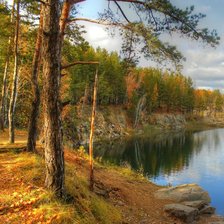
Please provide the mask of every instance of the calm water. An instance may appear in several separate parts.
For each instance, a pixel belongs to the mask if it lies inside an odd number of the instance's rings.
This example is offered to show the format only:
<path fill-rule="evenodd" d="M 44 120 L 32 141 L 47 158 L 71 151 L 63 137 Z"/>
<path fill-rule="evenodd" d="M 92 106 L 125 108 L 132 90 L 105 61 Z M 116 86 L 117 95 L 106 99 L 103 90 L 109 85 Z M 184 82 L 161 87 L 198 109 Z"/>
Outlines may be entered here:
<path fill-rule="evenodd" d="M 216 208 L 217 214 L 224 215 L 224 129 L 214 129 L 209 131 L 178 133 L 156 135 L 154 138 L 136 138 L 124 141 L 98 143 L 95 147 L 95 156 L 102 159 L 102 161 L 122 165 L 129 166 L 133 169 L 141 172 L 151 180 L 160 185 L 172 184 L 173 186 L 185 183 L 197 183 L 210 193 L 212 200 L 212 205 Z"/>

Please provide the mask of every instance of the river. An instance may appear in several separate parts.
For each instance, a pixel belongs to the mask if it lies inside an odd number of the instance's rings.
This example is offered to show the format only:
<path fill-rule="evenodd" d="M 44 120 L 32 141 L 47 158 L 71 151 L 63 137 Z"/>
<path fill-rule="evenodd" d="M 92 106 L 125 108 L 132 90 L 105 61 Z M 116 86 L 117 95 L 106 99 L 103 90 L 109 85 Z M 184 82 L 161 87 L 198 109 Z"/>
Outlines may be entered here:
<path fill-rule="evenodd" d="M 144 174 L 148 179 L 157 184 L 162 185 L 170 185 L 174 186 L 186 183 L 196 183 L 198 184 L 208 191 L 212 199 L 211 205 L 216 208 L 216 213 L 220 215 L 224 215 L 224 129 L 215 129 L 206 131 L 194 132 L 163 133 L 147 137 L 137 137 L 126 140 L 112 141 L 107 141 L 95 144 L 95 157 L 99 159 L 103 162 L 107 162 L 115 164 L 129 167 Z"/>

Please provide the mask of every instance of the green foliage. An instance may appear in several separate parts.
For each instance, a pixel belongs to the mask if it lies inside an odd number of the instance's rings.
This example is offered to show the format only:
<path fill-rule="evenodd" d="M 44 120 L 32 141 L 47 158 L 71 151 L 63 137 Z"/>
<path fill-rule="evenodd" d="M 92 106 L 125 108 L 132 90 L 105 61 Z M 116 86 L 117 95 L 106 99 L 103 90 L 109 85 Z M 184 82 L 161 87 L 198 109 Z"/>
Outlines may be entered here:
<path fill-rule="evenodd" d="M 99 48 L 95 49 L 86 42 L 82 35 L 84 32 L 83 27 L 74 23 L 70 23 L 66 30 L 66 38 L 63 44 L 62 60 L 62 64 L 68 64 L 77 61 L 99 61 L 98 105 L 122 105 L 126 107 L 131 118 L 135 117 L 136 108 L 142 96 L 146 96 L 145 110 L 149 113 L 159 111 L 172 111 L 187 112 L 195 110 L 205 110 L 209 107 L 216 111 L 221 111 L 223 104 L 223 97 L 221 93 L 216 91 L 212 94 L 206 93 L 202 97 L 196 96 L 191 79 L 185 77 L 179 73 L 170 73 L 151 68 L 135 68 L 139 58 L 142 53 L 147 57 L 162 62 L 173 61 L 176 65 L 180 64 L 183 58 L 176 48 L 167 43 L 163 43 L 159 38 L 160 34 L 164 32 L 172 33 L 177 32 L 190 38 L 195 39 L 199 39 L 213 46 L 219 43 L 219 39 L 215 31 L 210 32 L 206 29 L 198 29 L 198 24 L 205 15 L 199 14 L 194 14 L 193 7 L 182 10 L 177 8 L 167 0 L 163 0 L 157 1 L 153 0 L 130 6 L 129 10 L 135 9 L 144 20 L 135 21 L 128 24 L 124 23 L 123 16 L 119 13 L 115 13 L 112 8 L 105 12 L 101 17 L 118 25 L 124 41 L 122 49 L 124 59 L 121 59 L 118 53 Z M 21 5 L 23 12 L 29 16 L 21 16 L 21 28 L 19 48 L 20 48 L 20 70 L 19 91 L 16 109 L 16 126 L 23 128 L 27 127 L 30 105 L 32 97 L 30 81 L 30 77 L 32 66 L 32 60 L 35 46 L 37 19 L 40 8 L 40 3 L 29 0 L 22 0 Z M 91 104 L 92 100 L 93 85 L 96 69 L 96 65 L 76 65 L 67 70 L 62 72 L 66 74 L 66 78 L 62 78 L 62 101 L 70 100 L 73 105 L 83 104 L 84 103 Z M 2 78 L 6 56 L 8 49 L 8 37 L 12 35 L 13 27 L 10 23 L 10 8 L 4 1 L 0 1 L 0 13 L 1 17 L 0 26 L 0 88 L 2 83 Z M 75 121 L 66 117 L 64 124 L 66 131 L 68 126 L 73 126 L 73 133 L 69 136 L 76 136 Z M 78 8 L 73 7 L 71 18 L 75 18 L 77 14 Z M 13 69 L 13 60 L 11 57 L 10 63 L 9 74 Z M 129 74 L 132 70 L 133 77 Z"/>
<path fill-rule="evenodd" d="M 95 198 L 92 202 L 91 206 L 92 210 L 92 214 L 93 213 L 95 217 L 97 217 L 100 223 L 105 224 L 119 223 L 121 219 L 121 214 L 111 206 L 108 204 L 107 204 L 102 200 L 98 198 Z M 113 209 L 113 213 L 111 213 L 111 209 Z"/>
<path fill-rule="evenodd" d="M 223 111 L 224 97 L 222 93 L 218 90 L 213 90 L 215 91 L 200 89 L 199 90 L 195 90 L 194 94 L 195 96 L 195 106 L 194 108 L 196 112 L 200 112 L 207 111 L 211 114 L 212 113 L 220 112 Z"/>
<path fill-rule="evenodd" d="M 2 74 L 4 70 L 4 65 L 7 52 L 8 48 L 8 39 L 10 35 L 11 27 L 12 29 L 10 22 L 10 13 L 6 4 L 0 3 L 0 18 L 1 16 L 0 23 L 0 60 L 0 84 L 2 81 Z"/>
<path fill-rule="evenodd" d="M 193 110 L 194 104 L 194 90 L 192 80 L 183 76 L 184 75 L 164 72 L 160 70 L 151 68 L 144 68 L 142 69 L 133 70 L 133 74 L 137 77 L 141 78 L 136 78 L 140 84 L 132 96 L 131 102 L 136 106 L 141 96 L 146 95 L 146 103 L 147 111 L 151 113 L 151 112 L 160 110 L 164 111 L 168 111 L 172 110 L 173 111 L 188 112 Z"/>
<path fill-rule="evenodd" d="M 218 44 L 220 39 L 215 30 L 210 31 L 206 28 L 201 28 L 198 23 L 206 16 L 201 13 L 195 13 L 193 5 L 184 9 L 177 8 L 170 0 L 146 0 L 144 1 L 122 1 L 128 3 L 127 11 L 118 6 L 120 1 L 113 1 L 119 10 L 117 12 L 113 7 L 109 7 L 100 16 L 103 21 L 105 20 L 117 25 L 119 28 L 124 41 L 123 46 L 123 51 L 127 64 L 135 64 L 139 57 L 138 53 L 135 52 L 143 53 L 145 57 L 156 60 L 160 63 L 167 63 L 167 61 L 172 62 L 175 66 L 179 67 L 183 59 L 184 59 L 180 52 L 176 48 L 176 47 L 162 41 L 159 38 L 161 34 L 166 33 L 171 34 L 176 33 L 182 36 L 195 40 L 199 40 L 214 47 Z M 128 15 L 133 12 L 134 16 L 132 20 L 129 20 Z"/>
<path fill-rule="evenodd" d="M 126 89 L 125 88 L 125 84 L 124 77 L 125 71 L 122 65 L 120 58 L 116 52 L 109 53 L 104 49 L 99 49 L 95 50 L 91 47 L 85 45 L 77 46 L 71 45 L 68 41 L 65 47 L 66 49 L 64 57 L 68 64 L 76 60 L 85 61 L 95 61 L 99 62 L 99 69 L 98 98 L 98 103 L 102 105 L 115 104 L 120 104 L 124 102 Z M 70 69 L 70 87 L 69 96 L 74 104 L 76 104 L 83 100 L 83 96 L 87 98 L 86 102 L 90 103 L 92 99 L 92 91 L 95 73 L 96 69 L 96 65 L 90 65 L 77 65 Z"/>

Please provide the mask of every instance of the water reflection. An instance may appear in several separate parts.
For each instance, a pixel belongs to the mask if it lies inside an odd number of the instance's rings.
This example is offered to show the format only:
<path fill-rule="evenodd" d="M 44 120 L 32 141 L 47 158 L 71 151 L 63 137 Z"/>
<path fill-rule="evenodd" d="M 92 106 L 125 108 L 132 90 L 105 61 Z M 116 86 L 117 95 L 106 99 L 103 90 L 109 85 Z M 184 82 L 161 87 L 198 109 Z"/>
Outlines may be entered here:
<path fill-rule="evenodd" d="M 130 139 L 126 141 L 108 142 L 101 143 L 96 146 L 96 157 L 101 157 L 105 160 L 118 165 L 123 164 L 129 164 L 132 169 L 137 170 L 141 170 L 146 176 L 154 178 L 158 176 L 163 173 L 168 175 L 175 171 L 181 170 L 185 167 L 189 167 L 189 162 L 191 159 L 193 151 L 200 151 L 202 143 L 205 139 L 201 136 L 195 136 L 191 133 L 183 133 L 161 134 L 156 136 L 153 139 L 149 138 L 138 138 Z"/>
<path fill-rule="evenodd" d="M 214 130 L 204 131 L 195 133 L 191 132 L 168 133 L 162 134 L 147 138 L 133 138 L 125 141 L 105 142 L 96 144 L 95 149 L 95 156 L 102 159 L 102 161 L 112 163 L 119 165 L 124 164 L 129 166 L 133 169 L 141 172 L 156 183 L 162 185 L 170 184 L 175 185 L 186 183 L 197 183 L 209 192 L 212 198 L 212 205 L 217 208 L 217 213 L 224 215 L 224 148 L 224 129 L 216 129 Z"/>

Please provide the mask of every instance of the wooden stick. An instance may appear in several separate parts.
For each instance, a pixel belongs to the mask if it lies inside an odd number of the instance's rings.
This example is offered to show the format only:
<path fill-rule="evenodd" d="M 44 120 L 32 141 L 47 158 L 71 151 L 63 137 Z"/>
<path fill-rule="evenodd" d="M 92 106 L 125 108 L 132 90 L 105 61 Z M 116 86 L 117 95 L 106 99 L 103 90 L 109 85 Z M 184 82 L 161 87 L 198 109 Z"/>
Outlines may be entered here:
<path fill-rule="evenodd" d="M 92 111 L 91 122 L 90 132 L 89 147 L 89 156 L 90 174 L 90 190 L 93 191 L 94 179 L 93 159 L 93 140 L 94 128 L 94 124 L 96 112 L 96 108 L 97 92 L 98 74 L 98 68 L 96 68 L 95 80 L 94 84 L 93 101 Z"/>
<path fill-rule="evenodd" d="M 66 69 L 76 65 L 84 65 L 88 64 L 86 65 L 91 64 L 99 64 L 99 62 L 97 61 L 76 61 L 72 63 L 67 65 L 61 66 L 61 69 Z"/>

